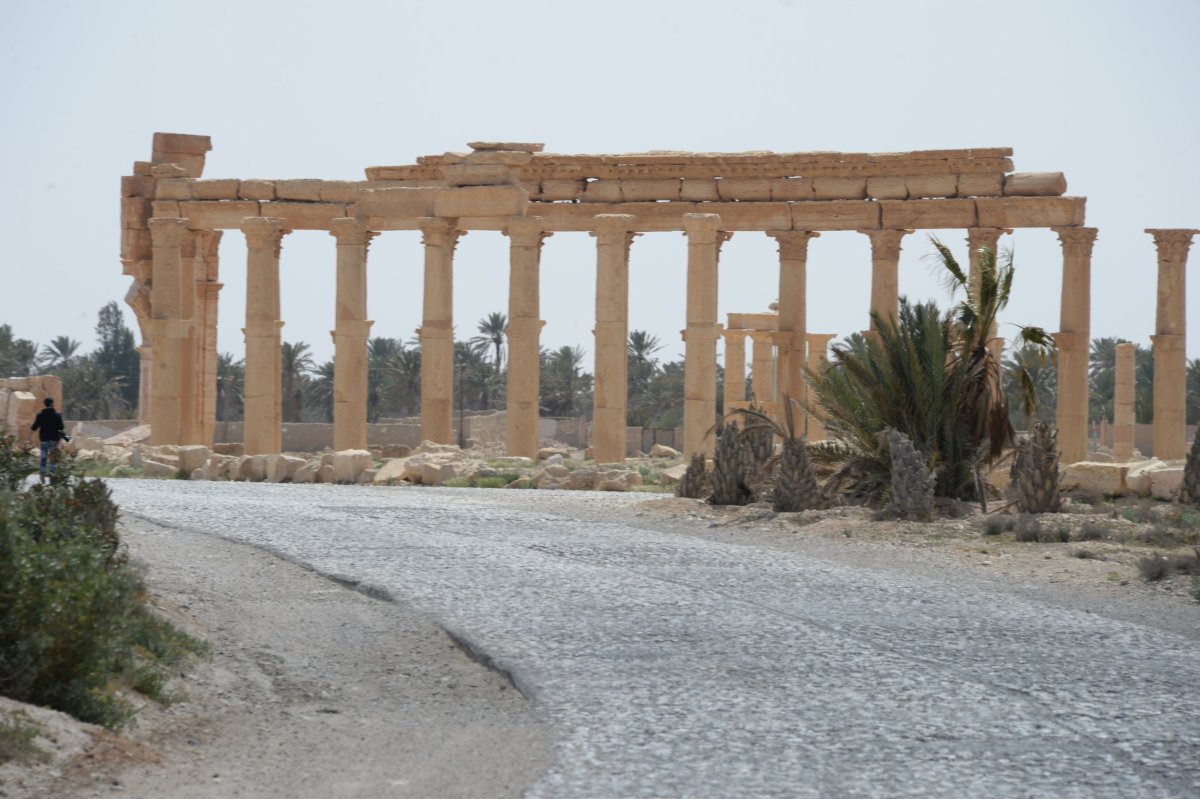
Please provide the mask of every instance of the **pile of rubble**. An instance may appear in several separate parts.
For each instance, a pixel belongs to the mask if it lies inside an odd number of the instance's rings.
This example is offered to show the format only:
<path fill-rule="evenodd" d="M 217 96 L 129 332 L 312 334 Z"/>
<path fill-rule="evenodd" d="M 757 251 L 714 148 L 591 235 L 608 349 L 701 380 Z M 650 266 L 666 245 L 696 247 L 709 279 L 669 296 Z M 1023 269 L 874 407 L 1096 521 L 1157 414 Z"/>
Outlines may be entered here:
<path fill-rule="evenodd" d="M 316 454 L 292 453 L 247 456 L 216 452 L 206 446 L 149 446 L 149 427 L 143 426 L 106 438 L 76 434 L 65 448 L 80 461 L 98 460 L 114 465 L 110 476 L 270 482 L 399 485 L 442 485 L 455 480 L 469 485 L 486 479 L 511 478 L 502 483 L 510 487 L 577 490 L 628 491 L 643 485 L 643 471 L 630 464 L 577 463 L 567 448 L 547 447 L 539 451 L 537 460 L 520 457 L 488 457 L 452 445 L 424 442 L 414 451 L 400 457 L 387 458 L 367 450 L 349 450 Z M 654 464 L 657 481 L 666 486 L 678 480 L 684 467 L 676 450 L 657 444 L 646 462 Z"/>

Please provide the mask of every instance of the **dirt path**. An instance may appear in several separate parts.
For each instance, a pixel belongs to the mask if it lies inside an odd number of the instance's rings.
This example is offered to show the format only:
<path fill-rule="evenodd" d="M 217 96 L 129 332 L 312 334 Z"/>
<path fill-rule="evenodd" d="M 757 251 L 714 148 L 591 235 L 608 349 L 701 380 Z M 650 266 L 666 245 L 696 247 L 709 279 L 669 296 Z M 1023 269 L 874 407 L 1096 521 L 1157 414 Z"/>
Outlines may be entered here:
<path fill-rule="evenodd" d="M 146 563 L 155 603 L 213 644 L 212 660 L 194 664 L 176 686 L 188 699 L 167 709 L 146 706 L 136 727 L 120 738 L 95 730 L 91 743 L 60 772 L 49 766 L 25 772 L 0 771 L 1 797 L 271 797 L 514 797 L 550 763 L 554 735 L 506 679 L 470 660 L 447 636 L 425 619 L 391 603 L 369 598 L 259 550 L 205 535 L 164 528 L 126 517 L 123 537 L 135 559 Z M 60 734 L 65 748 L 84 739 Z"/>

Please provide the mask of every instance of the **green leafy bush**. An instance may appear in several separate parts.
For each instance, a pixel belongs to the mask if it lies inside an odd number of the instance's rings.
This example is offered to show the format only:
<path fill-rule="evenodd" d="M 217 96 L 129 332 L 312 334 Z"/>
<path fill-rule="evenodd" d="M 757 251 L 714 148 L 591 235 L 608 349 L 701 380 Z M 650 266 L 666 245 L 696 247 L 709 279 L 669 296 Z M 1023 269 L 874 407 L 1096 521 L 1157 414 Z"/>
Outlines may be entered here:
<path fill-rule="evenodd" d="M 160 700 L 170 671 L 188 653 L 203 651 L 204 645 L 155 616 L 142 601 L 146 587 L 120 550 L 116 526 L 118 511 L 102 481 L 77 478 L 70 462 L 65 460 L 51 482 L 20 490 L 28 465 L 13 452 L 11 440 L 0 440 L 0 693 L 23 702 L 44 705 L 115 730 L 131 719 L 134 709 L 114 691 L 114 682 L 122 682 Z"/>

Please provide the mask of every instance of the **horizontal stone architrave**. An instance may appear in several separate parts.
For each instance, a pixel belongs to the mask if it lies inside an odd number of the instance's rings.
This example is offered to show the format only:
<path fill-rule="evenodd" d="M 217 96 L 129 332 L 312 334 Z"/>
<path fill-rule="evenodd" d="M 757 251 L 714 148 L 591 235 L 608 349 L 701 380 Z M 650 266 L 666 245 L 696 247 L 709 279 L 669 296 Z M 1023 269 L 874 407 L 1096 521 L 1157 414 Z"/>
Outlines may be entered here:
<path fill-rule="evenodd" d="M 1086 197 L 1007 197 L 1002 198 L 982 198 L 974 200 L 978 213 L 978 226 L 1000 228 L 1045 228 L 1057 226 L 1074 227 L 1085 224 Z"/>
<path fill-rule="evenodd" d="M 872 229 L 880 227 L 880 203 L 862 200 L 839 200 L 835 201 L 790 203 L 793 229 L 822 231 Z"/>
<path fill-rule="evenodd" d="M 251 201 L 239 200 L 237 201 L 193 201 L 180 204 L 180 213 L 186 218 L 191 229 L 239 229 L 244 218 L 262 216 L 260 203 Z"/>
<path fill-rule="evenodd" d="M 881 227 L 889 229 L 922 229 L 967 228 L 977 226 L 977 212 L 974 199 L 926 199 L 928 200 L 882 201 L 878 202 L 882 209 Z"/>
<path fill-rule="evenodd" d="M 284 230 L 329 230 L 331 220 L 348 216 L 348 204 L 336 203 L 310 203 L 277 201 L 260 203 L 260 212 L 262 216 L 280 219 Z"/>
<path fill-rule="evenodd" d="M 140 197 L 128 197 L 121 200 L 121 221 L 123 229 L 148 229 L 148 221 L 151 215 L 151 204 L 148 199 Z"/>
<path fill-rule="evenodd" d="M 771 178 L 745 178 L 731 177 L 716 180 L 715 183 L 720 200 L 727 202 L 771 202 Z M 622 181 L 623 186 L 631 181 Z"/>
<path fill-rule="evenodd" d="M 1004 196 L 1060 196 L 1066 193 L 1067 187 L 1065 176 L 1060 172 L 1047 172 L 1045 173 L 1015 173 L 1006 175 L 1004 179 L 1003 192 Z"/>
<path fill-rule="evenodd" d="M 676 201 L 680 200 L 681 184 L 681 179 L 673 179 L 643 180 L 620 180 L 621 200 L 625 202 Z"/>
<path fill-rule="evenodd" d="M 433 215 L 437 217 L 450 218 L 477 216 L 491 216 L 504 217 L 524 214 L 525 206 L 528 202 L 528 192 L 516 187 L 494 186 L 475 186 L 438 190 L 434 192 Z"/>
<path fill-rule="evenodd" d="M 274 181 L 276 199 L 282 201 L 293 201 L 320 202 L 320 192 L 323 181 L 314 179 L 286 179 Z"/>
<path fill-rule="evenodd" d="M 121 198 L 134 197 L 141 197 L 146 198 L 154 196 L 156 188 L 156 179 L 151 176 L 135 175 L 122 176 L 121 181 Z"/>
<path fill-rule="evenodd" d="M 994 197 L 1003 195 L 1004 174 L 959 174 L 956 194 L 960 197 Z"/>
<path fill-rule="evenodd" d="M 909 176 L 904 179 L 909 199 L 938 198 L 948 198 L 953 197 L 957 194 L 959 174 L 947 174 L 943 175 L 925 175 Z"/>
<path fill-rule="evenodd" d="M 360 191 L 356 211 L 369 217 L 412 217 L 417 218 L 433 216 L 434 196 L 439 189 L 428 187 L 392 187 L 373 188 Z"/>
<path fill-rule="evenodd" d="M 191 181 L 191 199 L 200 200 L 236 200 L 240 198 L 240 179 L 210 179 L 208 180 L 197 180 Z"/>

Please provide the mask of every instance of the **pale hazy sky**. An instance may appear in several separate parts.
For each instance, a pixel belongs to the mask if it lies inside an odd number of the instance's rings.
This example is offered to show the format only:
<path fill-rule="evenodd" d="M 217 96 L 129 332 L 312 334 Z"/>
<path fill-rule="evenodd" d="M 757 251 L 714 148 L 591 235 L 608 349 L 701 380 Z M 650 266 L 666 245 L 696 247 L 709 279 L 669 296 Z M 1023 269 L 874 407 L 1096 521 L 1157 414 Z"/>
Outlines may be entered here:
<path fill-rule="evenodd" d="M 1148 346 L 1155 315 L 1156 259 L 1147 227 L 1200 227 L 1200 2 L 1193 0 L 982 2 L 748 0 L 475 2 L 139 1 L 0 0 L 0 243 L 0 322 L 40 344 L 66 333 L 91 350 L 97 309 L 130 287 L 119 262 L 119 178 L 148 157 L 155 130 L 212 135 L 205 177 L 361 179 L 368 165 L 402 164 L 481 139 L 545 142 L 547 151 L 578 153 L 674 150 L 875 151 L 1012 146 L 1016 171 L 1063 171 L 1071 194 L 1088 197 L 1087 224 L 1100 228 L 1094 254 L 1092 336 L 1120 336 Z M 282 264 L 284 339 L 308 341 L 320 361 L 332 357 L 334 240 L 323 232 L 296 232 L 285 239 Z M 868 239 L 850 232 L 825 234 L 810 245 L 809 330 L 843 335 L 866 327 L 870 271 Z M 639 237 L 632 246 L 630 324 L 662 338 L 664 359 L 682 354 L 686 241 L 679 233 Z M 595 242 L 585 234 L 559 234 L 547 241 L 542 260 L 543 346 L 592 345 Z M 369 258 L 369 314 L 376 334 L 410 339 L 420 320 L 422 254 L 418 232 L 387 232 L 375 240 Z M 456 335 L 469 338 L 485 313 L 507 310 L 507 239 L 477 231 L 462 238 L 455 263 Z M 1057 329 L 1062 256 L 1053 232 L 1036 230 L 1013 235 L 1018 271 L 1009 320 Z M 777 294 L 777 254 L 765 234 L 738 233 L 722 251 L 719 313 L 764 310 Z M 243 237 L 230 231 L 222 244 L 220 350 L 241 354 L 245 271 Z M 901 264 L 901 291 L 914 299 L 945 298 L 922 256 L 931 251 L 923 233 L 907 237 Z M 1200 250 L 1194 246 L 1188 284 L 1188 357 L 1200 358 Z M 941 235 L 965 258 L 964 232 L 944 231 Z"/>

